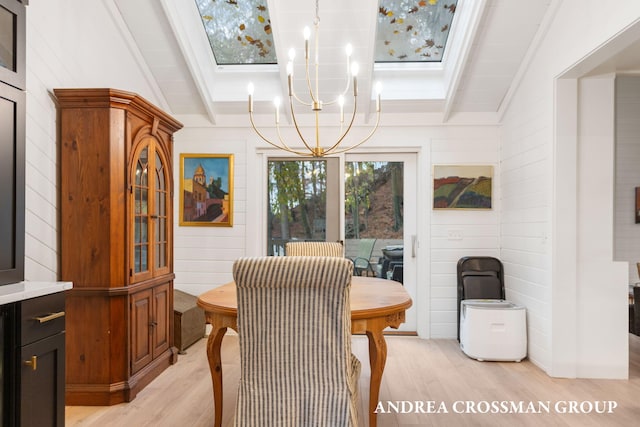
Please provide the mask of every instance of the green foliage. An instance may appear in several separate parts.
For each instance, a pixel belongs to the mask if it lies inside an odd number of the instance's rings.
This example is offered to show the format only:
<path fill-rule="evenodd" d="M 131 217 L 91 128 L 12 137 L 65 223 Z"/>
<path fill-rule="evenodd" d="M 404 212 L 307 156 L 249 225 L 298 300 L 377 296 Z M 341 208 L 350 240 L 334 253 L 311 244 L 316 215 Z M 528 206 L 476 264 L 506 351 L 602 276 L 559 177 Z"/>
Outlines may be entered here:
<path fill-rule="evenodd" d="M 322 212 L 321 216 L 324 218 L 326 199 L 326 161 L 315 161 L 305 160 L 301 161 L 269 161 L 268 166 L 269 170 L 268 191 L 270 213 L 280 221 L 288 229 L 291 223 L 300 220 L 304 229 L 305 238 L 311 238 L 313 233 L 312 224 L 318 210 Z"/>

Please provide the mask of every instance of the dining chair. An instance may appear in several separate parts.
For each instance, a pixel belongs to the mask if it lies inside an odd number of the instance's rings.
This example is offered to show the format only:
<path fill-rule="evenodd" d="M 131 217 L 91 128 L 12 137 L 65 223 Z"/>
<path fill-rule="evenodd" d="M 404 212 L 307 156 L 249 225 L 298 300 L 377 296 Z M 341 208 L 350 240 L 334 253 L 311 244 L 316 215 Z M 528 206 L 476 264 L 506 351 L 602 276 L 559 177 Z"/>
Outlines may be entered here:
<path fill-rule="evenodd" d="M 238 314 L 237 322 L 240 351 L 240 377 L 234 426 L 358 426 L 358 380 L 360 373 L 360 361 L 351 354 L 351 321 L 349 297 L 353 265 L 348 259 L 333 257 L 300 257 L 275 257 L 241 258 L 233 264 L 233 275 L 237 290 Z"/>
<path fill-rule="evenodd" d="M 316 241 L 312 242 L 301 241 L 297 242 L 287 242 L 285 246 L 285 254 L 288 256 L 328 256 L 344 258 L 344 245 L 340 242 L 325 242 Z"/>
<path fill-rule="evenodd" d="M 356 256 L 352 260 L 354 266 L 354 270 L 356 274 L 362 276 L 363 273 L 367 275 L 371 274 L 371 275 L 375 276 L 375 270 L 373 266 L 370 262 L 374 247 L 377 239 L 373 238 L 364 238 L 358 240 L 358 251 Z"/>

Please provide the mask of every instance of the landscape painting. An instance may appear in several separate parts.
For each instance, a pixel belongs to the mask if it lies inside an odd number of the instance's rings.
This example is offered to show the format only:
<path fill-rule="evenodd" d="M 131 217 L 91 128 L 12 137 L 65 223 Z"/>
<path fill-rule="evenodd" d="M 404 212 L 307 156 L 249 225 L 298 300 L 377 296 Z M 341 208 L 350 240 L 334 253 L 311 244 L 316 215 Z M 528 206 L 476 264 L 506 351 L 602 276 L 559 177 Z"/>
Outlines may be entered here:
<path fill-rule="evenodd" d="M 493 167 L 485 165 L 436 165 L 434 168 L 433 209 L 492 209 L 492 183 Z"/>
<path fill-rule="evenodd" d="M 180 226 L 232 226 L 233 202 L 233 154 L 180 154 Z"/>

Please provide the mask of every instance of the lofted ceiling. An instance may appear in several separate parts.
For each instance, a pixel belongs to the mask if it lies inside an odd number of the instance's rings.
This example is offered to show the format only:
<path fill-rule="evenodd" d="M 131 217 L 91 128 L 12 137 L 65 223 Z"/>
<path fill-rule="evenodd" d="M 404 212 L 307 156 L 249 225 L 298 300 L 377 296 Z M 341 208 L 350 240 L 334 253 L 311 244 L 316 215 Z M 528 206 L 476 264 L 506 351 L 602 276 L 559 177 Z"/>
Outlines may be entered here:
<path fill-rule="evenodd" d="M 443 63 L 373 65 L 378 3 L 372 0 L 319 0 L 320 32 L 320 96 L 327 99 L 344 88 L 344 47 L 349 41 L 354 47 L 353 57 L 360 65 L 358 110 L 367 115 L 375 109 L 374 83 L 381 80 L 383 113 L 440 113 L 444 122 L 457 113 L 493 113 L 498 112 L 552 0 L 525 1 L 503 0 L 459 0 Z M 214 124 L 223 123 L 227 117 L 247 114 L 247 83 L 255 84 L 255 114 L 272 113 L 271 101 L 276 96 L 287 99 L 287 65 L 289 48 L 296 48 L 299 59 L 303 51 L 302 28 L 306 25 L 312 26 L 315 15 L 315 0 L 265 0 L 269 9 L 278 65 L 217 66 L 212 53 L 194 0 L 114 0 L 119 13 L 154 81 L 161 97 L 173 114 L 201 116 Z M 295 88 L 302 90 L 301 72 L 295 71 Z"/>

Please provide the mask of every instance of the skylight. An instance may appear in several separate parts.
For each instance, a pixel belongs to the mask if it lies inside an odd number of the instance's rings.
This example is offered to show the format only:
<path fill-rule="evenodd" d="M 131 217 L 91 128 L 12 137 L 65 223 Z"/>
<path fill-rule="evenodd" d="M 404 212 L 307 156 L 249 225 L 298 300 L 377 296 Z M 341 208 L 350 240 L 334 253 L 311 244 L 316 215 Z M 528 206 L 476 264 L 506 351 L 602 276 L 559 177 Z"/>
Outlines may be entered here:
<path fill-rule="evenodd" d="M 451 25 L 456 10 L 457 0 L 380 0 L 379 5 L 375 51 L 375 59 L 376 63 L 401 62 L 441 62 L 444 54 Z"/>
<path fill-rule="evenodd" d="M 277 64 L 267 0 L 195 0 L 210 44 L 217 64 L 222 65 L 255 64 Z"/>

